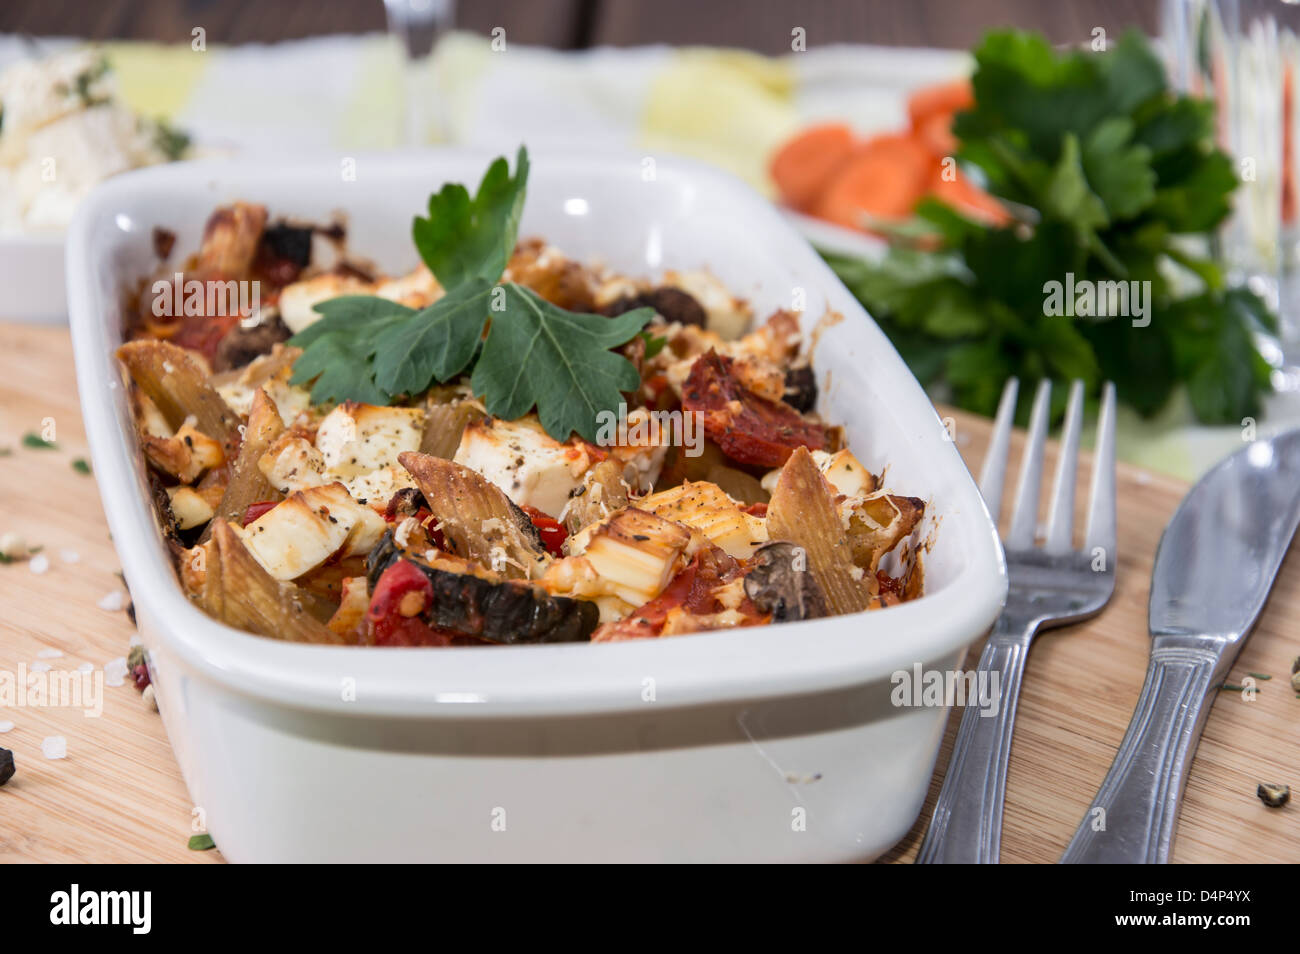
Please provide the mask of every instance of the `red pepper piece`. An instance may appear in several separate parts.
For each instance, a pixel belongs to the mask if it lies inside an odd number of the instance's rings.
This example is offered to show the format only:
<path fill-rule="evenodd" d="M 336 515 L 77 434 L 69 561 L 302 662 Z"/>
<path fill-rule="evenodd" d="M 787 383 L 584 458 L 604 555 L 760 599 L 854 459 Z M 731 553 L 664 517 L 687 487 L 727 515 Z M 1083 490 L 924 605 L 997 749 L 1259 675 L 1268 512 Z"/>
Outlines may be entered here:
<path fill-rule="evenodd" d="M 260 517 L 277 505 L 277 502 L 269 501 L 262 501 L 249 504 L 244 513 L 241 526 L 246 526 Z"/>
<path fill-rule="evenodd" d="M 563 556 L 562 547 L 568 535 L 566 528 L 557 520 L 534 507 L 525 505 L 521 508 L 529 517 L 534 526 L 538 529 L 543 545 L 548 552 L 555 556 Z"/>

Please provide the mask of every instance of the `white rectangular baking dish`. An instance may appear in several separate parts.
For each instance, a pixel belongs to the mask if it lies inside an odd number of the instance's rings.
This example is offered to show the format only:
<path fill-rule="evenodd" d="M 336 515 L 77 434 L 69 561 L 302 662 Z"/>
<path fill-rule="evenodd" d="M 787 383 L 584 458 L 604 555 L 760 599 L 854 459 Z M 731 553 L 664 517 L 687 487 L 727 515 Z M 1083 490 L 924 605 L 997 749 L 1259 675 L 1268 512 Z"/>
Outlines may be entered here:
<path fill-rule="evenodd" d="M 156 168 L 113 178 L 83 204 L 68 236 L 68 289 L 81 401 L 106 513 L 133 597 L 165 724 L 195 802 L 224 855 L 234 861 L 844 860 L 873 858 L 904 835 L 920 810 L 939 747 L 946 710 L 892 706 L 890 674 L 915 664 L 947 670 L 994 620 L 1006 592 L 1001 548 L 977 489 L 924 393 L 885 338 L 804 240 L 749 188 L 706 167 L 667 158 L 537 155 L 530 178 L 523 234 L 540 234 L 574 257 L 597 257 L 633 275 L 706 265 L 763 315 L 804 296 L 807 335 L 828 306 L 845 317 L 814 336 L 821 411 L 847 426 L 854 452 L 874 471 L 887 466 L 887 486 L 931 502 L 926 597 L 885 611 L 811 622 L 619 644 L 439 649 L 337 648 L 286 644 L 232 630 L 192 606 L 180 590 L 153 515 L 113 352 L 121 340 L 123 291 L 152 267 L 152 227 L 173 229 L 179 250 L 194 249 L 212 207 L 236 199 L 263 202 L 272 213 L 323 221 L 334 209 L 347 211 L 350 247 L 393 271 L 414 266 L 410 219 L 444 181 L 476 182 L 490 157 L 454 150 L 280 163 L 190 163 Z"/>

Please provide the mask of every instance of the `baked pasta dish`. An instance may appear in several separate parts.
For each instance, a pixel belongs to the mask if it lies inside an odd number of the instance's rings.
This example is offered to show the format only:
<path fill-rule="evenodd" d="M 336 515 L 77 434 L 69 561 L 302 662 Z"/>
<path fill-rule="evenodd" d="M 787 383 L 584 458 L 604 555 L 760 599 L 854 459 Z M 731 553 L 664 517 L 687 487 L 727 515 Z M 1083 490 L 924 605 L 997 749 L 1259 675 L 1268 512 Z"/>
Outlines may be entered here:
<path fill-rule="evenodd" d="M 800 620 L 881 608 L 919 596 L 923 586 L 915 537 L 925 502 L 888 491 L 844 443 L 843 430 L 815 413 L 817 388 L 794 311 L 758 318 L 707 271 L 667 272 L 654 282 L 574 260 L 541 240 L 517 238 L 528 158 L 521 149 L 513 176 L 504 158 L 492 164 L 475 194 L 453 184 L 434 194 L 411 230 L 423 264 L 395 278 L 340 250 L 341 228 L 270 221 L 266 207 L 240 201 L 213 211 L 196 254 L 144 282 L 130 303 L 127 339 L 118 352 L 160 517 L 186 594 L 210 616 L 265 637 L 322 644 L 421 646 L 622 641 Z"/>

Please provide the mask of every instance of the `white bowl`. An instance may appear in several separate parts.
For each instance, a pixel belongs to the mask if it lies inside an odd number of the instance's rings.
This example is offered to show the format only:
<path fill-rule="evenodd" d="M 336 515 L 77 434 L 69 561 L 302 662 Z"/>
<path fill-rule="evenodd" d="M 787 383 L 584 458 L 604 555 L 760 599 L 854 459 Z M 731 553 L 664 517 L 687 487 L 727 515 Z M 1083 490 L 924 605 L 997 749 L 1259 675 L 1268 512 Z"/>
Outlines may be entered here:
<path fill-rule="evenodd" d="M 348 211 L 351 247 L 393 270 L 415 265 L 409 221 L 445 180 L 476 183 L 490 157 L 452 150 L 354 158 L 355 180 L 344 179 L 339 157 L 291 163 L 177 164 L 114 177 L 81 206 L 68 238 L 69 301 L 80 391 L 98 481 L 153 669 L 163 718 L 196 805 L 224 855 L 235 861 L 620 860 L 844 860 L 873 858 L 905 835 L 920 810 L 940 743 L 946 710 L 892 706 L 890 675 L 914 665 L 947 670 L 996 617 L 1007 587 L 1001 548 L 979 493 L 924 393 L 878 328 L 809 247 L 769 204 L 733 178 L 683 160 L 535 156 L 522 233 L 542 235 L 575 257 L 597 257 L 631 274 L 707 266 L 765 315 L 803 292 L 808 335 L 828 305 L 846 318 L 815 337 L 821 411 L 847 426 L 853 449 L 873 471 L 888 466 L 887 486 L 929 500 L 934 519 L 925 598 L 887 610 L 819 621 L 619 644 L 438 649 L 336 648 L 287 644 L 233 630 L 193 607 L 180 589 L 153 514 L 113 351 L 121 340 L 123 291 L 150 268 L 154 225 L 178 232 L 178 249 L 194 249 L 213 206 L 239 198 L 265 203 L 273 214 L 324 220 L 336 208 Z"/>

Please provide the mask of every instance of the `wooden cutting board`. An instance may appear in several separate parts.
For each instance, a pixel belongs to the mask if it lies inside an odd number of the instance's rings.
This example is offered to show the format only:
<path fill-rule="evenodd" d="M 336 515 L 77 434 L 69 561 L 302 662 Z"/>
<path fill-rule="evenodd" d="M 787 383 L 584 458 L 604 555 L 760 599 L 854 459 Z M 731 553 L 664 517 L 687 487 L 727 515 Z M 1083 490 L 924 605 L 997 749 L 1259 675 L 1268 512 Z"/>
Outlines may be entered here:
<path fill-rule="evenodd" d="M 0 447 L 12 450 L 0 459 L 0 533 L 16 532 L 43 549 L 50 568 L 38 576 L 22 563 L 0 566 L 0 670 L 40 661 L 69 670 L 86 661 L 98 666 L 125 655 L 134 629 L 126 614 L 96 605 L 122 585 L 93 478 L 76 472 L 71 461 L 86 454 L 68 335 L 63 330 L 0 323 Z M 1119 559 L 1115 600 L 1104 614 L 1088 623 L 1043 634 L 1033 648 L 1022 694 L 1007 791 L 1003 859 L 1010 862 L 1055 862 L 1086 811 L 1126 727 L 1143 680 L 1147 655 L 1146 604 L 1152 557 L 1164 524 L 1187 488 L 1177 481 L 1121 465 L 1119 473 Z M 130 685 L 106 689 L 102 716 L 93 719 L 76 710 L 41 708 L 0 710 L 0 719 L 16 724 L 0 741 L 15 753 L 18 774 L 0 790 L 0 861 L 172 862 L 221 860 L 219 852 L 187 850 L 194 823 L 190 801 L 158 716 Z M 1252 701 L 1225 691 L 1213 709 L 1192 770 L 1173 857 L 1182 862 L 1300 862 L 1300 806 L 1266 809 L 1254 794 L 1259 780 L 1300 785 L 1300 701 L 1289 687 L 1290 666 L 1300 651 L 1300 558 L 1294 552 L 1284 566 L 1267 611 L 1230 678 L 1239 684 L 1249 671 L 1269 675 Z M 902 862 L 913 859 L 946 764 L 957 717 L 950 723 L 925 811 L 911 833 L 883 859 Z M 958 449 L 977 467 L 991 426 L 986 420 L 951 412 Z M 36 450 L 22 446 L 24 432 L 41 432 L 44 422 L 54 426 L 58 450 Z M 66 759 L 43 759 L 41 740 L 58 734 L 67 740 Z M 41 659 L 41 649 L 61 649 L 60 658 Z"/>

